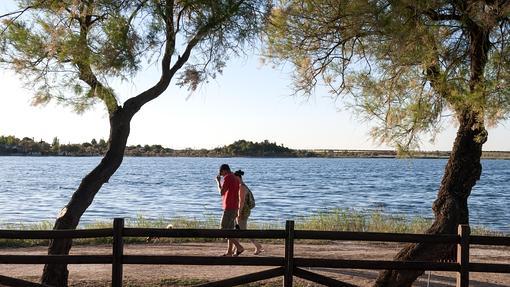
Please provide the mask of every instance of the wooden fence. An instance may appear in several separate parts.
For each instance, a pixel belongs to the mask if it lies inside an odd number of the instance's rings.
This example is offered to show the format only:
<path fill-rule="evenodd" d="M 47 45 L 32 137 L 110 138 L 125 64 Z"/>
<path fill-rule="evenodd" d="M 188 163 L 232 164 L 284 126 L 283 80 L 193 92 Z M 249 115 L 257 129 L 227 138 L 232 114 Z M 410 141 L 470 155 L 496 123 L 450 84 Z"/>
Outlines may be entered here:
<path fill-rule="evenodd" d="M 304 269 L 306 267 L 341 268 L 383 270 L 421 270 L 457 272 L 456 287 L 469 287 L 469 272 L 510 273 L 510 264 L 469 263 L 469 249 L 471 244 L 482 245 L 510 246 L 510 237 L 470 236 L 469 226 L 460 224 L 458 234 L 446 235 L 396 234 L 385 233 L 294 230 L 294 221 L 287 221 L 285 230 L 232 230 L 125 228 L 123 218 L 115 218 L 112 229 L 32 231 L 8 230 L 0 230 L 0 238 L 9 239 L 40 239 L 113 237 L 112 254 L 100 255 L 0 255 L 0 264 L 112 264 L 112 287 L 122 286 L 124 264 L 189 265 L 225 265 L 270 266 L 275 268 L 196 286 L 235 286 L 277 277 L 283 276 L 283 287 L 292 287 L 294 276 L 328 286 L 354 286 Z M 457 244 L 457 262 L 384 261 L 380 260 L 356 260 L 304 258 L 294 256 L 294 243 L 295 239 L 322 240 L 333 240 L 399 242 L 442 244 Z M 187 256 L 124 255 L 124 237 L 146 237 L 158 237 L 189 238 L 229 238 L 284 239 L 284 257 L 223 257 Z M 40 284 L 0 275 L 0 284 L 7 286 L 45 286 Z"/>

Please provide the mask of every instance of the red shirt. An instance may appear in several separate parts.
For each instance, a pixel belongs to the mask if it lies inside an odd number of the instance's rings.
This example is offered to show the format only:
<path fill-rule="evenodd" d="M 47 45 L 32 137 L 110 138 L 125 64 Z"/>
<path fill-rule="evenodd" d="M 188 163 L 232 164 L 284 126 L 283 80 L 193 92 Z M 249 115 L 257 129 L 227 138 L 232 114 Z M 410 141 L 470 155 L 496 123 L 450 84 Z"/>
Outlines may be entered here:
<path fill-rule="evenodd" d="M 222 206 L 224 210 L 230 210 L 239 208 L 239 189 L 240 183 L 237 177 L 233 173 L 229 173 L 224 177 L 224 181 L 222 187 L 225 192 L 222 196 Z"/>

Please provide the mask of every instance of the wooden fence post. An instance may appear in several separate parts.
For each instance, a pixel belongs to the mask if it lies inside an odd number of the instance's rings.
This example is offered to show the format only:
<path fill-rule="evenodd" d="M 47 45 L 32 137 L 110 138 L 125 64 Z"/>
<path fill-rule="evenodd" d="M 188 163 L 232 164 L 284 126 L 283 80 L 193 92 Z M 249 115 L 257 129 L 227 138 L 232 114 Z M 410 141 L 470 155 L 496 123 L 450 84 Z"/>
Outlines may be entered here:
<path fill-rule="evenodd" d="M 469 287 L 469 243 L 470 229 L 469 225 L 463 224 L 458 226 L 458 234 L 460 237 L 460 242 L 457 246 L 457 263 L 460 264 L 460 269 L 457 274 L 456 283 L 456 287 Z"/>
<path fill-rule="evenodd" d="M 289 221 L 289 219 L 286 223 L 286 227 L 285 250 L 285 257 L 284 261 L 285 263 L 284 270 L 284 274 L 283 287 L 293 287 L 293 281 L 294 259 L 294 221 Z"/>
<path fill-rule="evenodd" d="M 123 238 L 124 218 L 115 218 L 113 224 L 113 244 L 112 249 L 113 247 L 112 254 L 113 258 L 112 263 L 112 287 L 122 287 L 123 273 Z"/>

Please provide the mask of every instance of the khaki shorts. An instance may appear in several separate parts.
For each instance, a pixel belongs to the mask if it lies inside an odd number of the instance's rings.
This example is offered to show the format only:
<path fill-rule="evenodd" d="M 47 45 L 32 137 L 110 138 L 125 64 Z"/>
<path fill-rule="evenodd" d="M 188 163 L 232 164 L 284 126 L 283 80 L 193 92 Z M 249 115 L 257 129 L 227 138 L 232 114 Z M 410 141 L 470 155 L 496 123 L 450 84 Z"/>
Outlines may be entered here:
<path fill-rule="evenodd" d="M 235 209 L 231 210 L 224 210 L 221 221 L 221 229 L 234 229 L 235 227 L 235 220 L 237 216 L 238 211 Z"/>

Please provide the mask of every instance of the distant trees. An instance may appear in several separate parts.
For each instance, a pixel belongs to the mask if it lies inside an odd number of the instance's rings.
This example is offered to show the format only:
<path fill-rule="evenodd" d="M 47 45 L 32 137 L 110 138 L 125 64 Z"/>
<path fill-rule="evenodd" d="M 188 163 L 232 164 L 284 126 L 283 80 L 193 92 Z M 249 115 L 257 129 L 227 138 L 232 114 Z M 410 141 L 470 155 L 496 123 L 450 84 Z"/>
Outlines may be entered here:
<path fill-rule="evenodd" d="M 227 146 L 220 148 L 215 149 L 218 153 L 227 155 L 232 156 L 296 156 L 297 152 L 281 145 L 280 146 L 275 143 L 272 143 L 267 140 L 259 143 L 243 140 L 239 140 Z"/>
<path fill-rule="evenodd" d="M 58 154 L 58 153 L 60 149 L 60 143 L 58 138 L 56 137 L 54 137 L 51 145 L 51 149 L 52 153 L 57 154 Z"/>
<path fill-rule="evenodd" d="M 0 154 L 18 153 L 39 154 L 46 154 L 50 152 L 50 148 L 51 146 L 43 141 L 36 142 L 33 138 L 25 137 L 23 139 L 19 139 L 13 136 L 0 136 Z"/>
<path fill-rule="evenodd" d="M 17 138 L 13 136 L 0 136 L 0 144 L 13 145 L 18 145 L 20 140 L 20 139 Z"/>
<path fill-rule="evenodd" d="M 41 140 L 37 142 L 31 138 L 25 137 L 22 140 L 13 136 L 0 136 L 0 154 L 26 154 L 55 155 L 77 155 L 81 156 L 86 155 L 88 156 L 93 155 L 100 155 L 104 153 L 106 149 L 106 143 L 102 145 L 98 144 L 94 138 L 90 143 L 76 144 L 60 144 L 59 138 L 54 137 L 51 144 Z"/>
<path fill-rule="evenodd" d="M 164 147 L 158 144 L 152 145 L 143 145 L 126 146 L 125 153 L 126 156 L 161 157 L 323 157 L 334 158 L 347 157 L 351 158 L 356 157 L 375 157 L 379 158 L 384 157 L 388 158 L 399 157 L 398 153 L 393 150 L 345 150 L 327 149 L 305 150 L 293 149 L 265 140 L 261 142 L 255 142 L 243 140 L 238 140 L 231 144 L 211 149 L 174 149 Z M 0 155 L 27 155 L 60 156 L 99 156 L 105 152 L 107 145 L 103 138 L 98 142 L 93 138 L 90 143 L 76 144 L 61 144 L 57 136 L 53 140 L 51 145 L 43 141 L 33 142 L 32 147 L 38 147 L 33 149 L 23 150 L 23 147 L 17 145 L 21 140 L 13 136 L 0 136 Z M 433 151 L 429 152 L 416 152 L 412 154 L 417 157 L 430 158 L 446 158 L 450 155 L 450 151 Z M 510 152 L 494 151 L 485 151 L 482 157 L 487 158 L 510 159 Z M 41 151 L 40 154 L 35 152 L 36 150 Z"/>
<path fill-rule="evenodd" d="M 310 156 L 310 153 L 295 150 L 270 142 L 266 140 L 262 142 L 255 142 L 243 140 L 238 140 L 232 144 L 212 149 L 200 149 L 196 150 L 192 149 L 177 150 L 164 147 L 158 144 L 152 145 L 145 145 L 127 146 L 125 150 L 125 155 L 130 156 L 185 156 L 208 157 L 231 156 L 277 157 L 300 156 Z M 30 138 L 26 137 L 21 140 L 13 136 L 0 136 L 0 155 L 19 154 L 32 154 L 38 152 L 42 155 L 81 156 L 98 156 L 102 154 L 106 151 L 106 142 L 101 138 L 98 143 L 94 138 L 91 142 L 87 142 L 80 144 L 61 144 L 58 138 L 54 137 L 51 145 L 43 141 L 35 142 Z"/>

